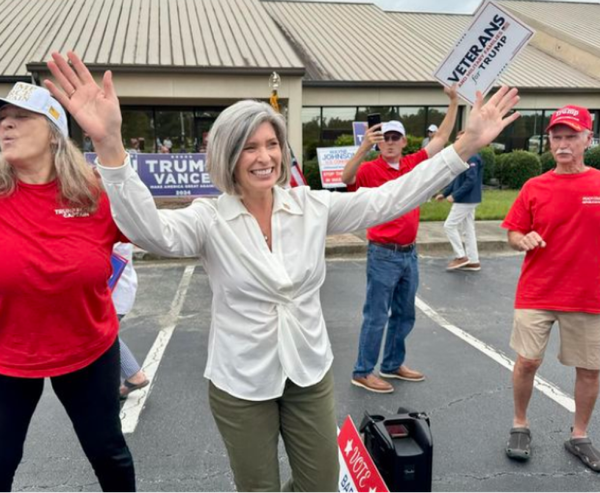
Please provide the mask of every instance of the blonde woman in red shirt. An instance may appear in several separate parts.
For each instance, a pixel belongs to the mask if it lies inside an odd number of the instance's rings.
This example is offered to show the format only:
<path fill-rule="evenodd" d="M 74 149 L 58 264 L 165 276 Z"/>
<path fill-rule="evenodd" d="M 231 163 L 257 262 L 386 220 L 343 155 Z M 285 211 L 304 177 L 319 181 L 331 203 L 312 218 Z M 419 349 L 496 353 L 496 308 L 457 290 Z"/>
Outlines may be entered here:
<path fill-rule="evenodd" d="M 117 340 L 118 322 L 107 281 L 111 273 L 110 255 L 115 242 L 127 240 L 120 232 L 112 219 L 107 197 L 91 167 L 86 163 L 82 154 L 69 139 L 66 112 L 45 88 L 19 82 L 0 103 L 0 270 L 0 439 L 0 491 L 9 491 L 23 454 L 23 447 L 30 421 L 42 394 L 45 378 L 49 378 L 57 396 L 67 411 L 83 449 L 91 463 L 104 491 L 134 491 L 135 483 L 133 460 L 123 437 L 119 416 L 119 349 Z"/>

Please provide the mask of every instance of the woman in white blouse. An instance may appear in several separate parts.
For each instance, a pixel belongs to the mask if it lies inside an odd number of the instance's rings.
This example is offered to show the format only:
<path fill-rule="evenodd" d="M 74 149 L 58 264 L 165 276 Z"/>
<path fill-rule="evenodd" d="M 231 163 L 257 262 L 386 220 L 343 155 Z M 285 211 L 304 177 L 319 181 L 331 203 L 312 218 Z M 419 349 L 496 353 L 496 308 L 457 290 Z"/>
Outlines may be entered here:
<path fill-rule="evenodd" d="M 410 173 L 376 189 L 363 189 L 349 195 L 303 188 L 285 189 L 291 171 L 284 119 L 264 103 L 243 100 L 226 109 L 215 122 L 209 136 L 207 161 L 212 182 L 224 193 L 217 199 L 199 199 L 183 210 L 156 210 L 152 196 L 131 167 L 121 139 L 121 114 L 110 72 L 105 73 L 102 87 L 97 86 L 86 67 L 73 53 L 68 54 L 71 65 L 57 53 L 48 64 L 60 87 L 46 81 L 46 85 L 91 138 L 98 155 L 98 167 L 111 202 L 112 212 L 119 227 L 134 243 L 147 250 L 161 255 L 200 257 L 209 276 L 213 293 L 211 328 L 205 377 L 210 380 L 210 407 L 226 446 L 238 490 L 280 491 L 281 487 L 277 453 L 279 434 L 283 438 L 293 474 L 285 489 L 312 491 L 337 491 L 338 467 L 335 411 L 331 368 L 333 357 L 318 296 L 325 277 L 325 236 L 350 232 L 388 221 L 413 209 L 467 168 L 465 160 L 494 139 L 503 128 L 518 117 L 517 113 L 507 116 L 518 100 L 516 89 L 501 88 L 485 106 L 480 98 L 472 111 L 462 139 Z"/>

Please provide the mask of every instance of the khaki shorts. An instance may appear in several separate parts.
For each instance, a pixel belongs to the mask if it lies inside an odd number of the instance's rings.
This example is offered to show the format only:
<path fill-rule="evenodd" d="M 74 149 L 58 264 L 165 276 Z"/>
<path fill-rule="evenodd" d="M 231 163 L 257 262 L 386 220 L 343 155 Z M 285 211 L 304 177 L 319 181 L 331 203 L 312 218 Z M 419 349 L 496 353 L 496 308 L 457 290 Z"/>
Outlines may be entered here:
<path fill-rule="evenodd" d="M 560 330 L 560 347 L 558 358 L 563 365 L 595 370 L 600 370 L 600 314 L 591 314 L 580 312 L 572 312 L 526 309 L 515 309 L 513 329 L 510 342 L 510 346 L 521 356 L 528 359 L 543 359 L 549 339 L 552 326 L 557 320 Z"/>

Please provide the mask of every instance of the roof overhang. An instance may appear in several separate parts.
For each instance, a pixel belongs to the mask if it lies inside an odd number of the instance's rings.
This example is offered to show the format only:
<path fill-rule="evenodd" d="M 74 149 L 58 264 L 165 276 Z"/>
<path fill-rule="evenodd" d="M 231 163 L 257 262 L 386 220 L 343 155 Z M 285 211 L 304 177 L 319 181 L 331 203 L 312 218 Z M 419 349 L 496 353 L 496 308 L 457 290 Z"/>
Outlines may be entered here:
<path fill-rule="evenodd" d="M 441 89 L 441 84 L 434 81 L 366 81 L 362 82 L 346 81 L 333 81 L 303 80 L 303 87 L 329 88 L 366 89 L 397 88 L 411 89 L 413 88 L 424 89 Z M 555 92 L 566 93 L 577 93 L 598 92 L 598 87 L 593 87 L 518 87 L 520 93 L 551 93 Z M 492 91 L 496 90 L 500 86 L 495 86 Z"/>
<path fill-rule="evenodd" d="M 277 67 L 251 67 L 247 68 L 237 67 L 212 67 L 190 66 L 138 65 L 85 64 L 91 72 L 103 72 L 109 70 L 115 73 L 135 73 L 146 74 L 150 73 L 207 74 L 216 74 L 238 76 L 243 75 L 268 75 L 275 71 L 282 75 L 303 77 L 305 74 L 305 68 Z M 45 62 L 31 62 L 25 66 L 31 73 L 50 72 Z"/>
<path fill-rule="evenodd" d="M 359 88 L 363 89 L 367 88 L 371 88 L 375 89 L 380 88 L 439 88 L 440 84 L 433 81 L 335 81 L 313 80 L 303 80 L 303 86 L 306 87 L 339 88 L 350 88 L 355 89 Z"/>

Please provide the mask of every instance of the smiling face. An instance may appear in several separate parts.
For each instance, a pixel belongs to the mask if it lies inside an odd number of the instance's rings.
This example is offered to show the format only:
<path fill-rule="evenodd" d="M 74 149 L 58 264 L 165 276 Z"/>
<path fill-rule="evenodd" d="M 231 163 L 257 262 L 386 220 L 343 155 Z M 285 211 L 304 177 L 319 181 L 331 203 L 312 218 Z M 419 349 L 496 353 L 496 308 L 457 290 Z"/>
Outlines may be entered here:
<path fill-rule="evenodd" d="M 47 117 L 9 104 L 0 107 L 0 146 L 4 159 L 17 170 L 22 167 L 33 166 L 39 167 L 41 163 L 53 163 L 51 147 L 52 138 Z"/>
<path fill-rule="evenodd" d="M 549 130 L 549 135 L 550 149 L 557 164 L 557 167 L 567 167 L 580 166 L 584 165 L 583 158 L 585 151 L 591 143 L 591 134 L 585 131 L 577 131 L 566 125 L 557 125 Z"/>
<path fill-rule="evenodd" d="M 282 152 L 280 144 L 275 131 L 271 123 L 265 122 L 260 125 L 254 133 L 246 141 L 235 168 L 234 176 L 238 191 L 241 196 L 266 192 L 271 190 L 277 182 L 281 174 Z"/>

